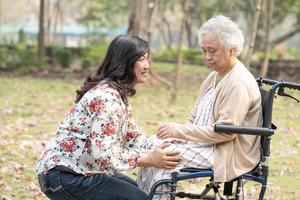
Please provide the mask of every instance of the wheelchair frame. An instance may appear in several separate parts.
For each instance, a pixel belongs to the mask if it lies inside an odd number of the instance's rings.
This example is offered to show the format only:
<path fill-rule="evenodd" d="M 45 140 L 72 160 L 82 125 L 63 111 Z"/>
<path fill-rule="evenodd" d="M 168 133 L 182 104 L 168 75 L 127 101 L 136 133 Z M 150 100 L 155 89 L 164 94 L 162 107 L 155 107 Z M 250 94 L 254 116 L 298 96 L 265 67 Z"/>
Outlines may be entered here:
<path fill-rule="evenodd" d="M 261 159 L 258 165 L 253 170 L 238 177 L 233 180 L 224 183 L 223 196 L 219 192 L 219 183 L 215 183 L 213 180 L 213 170 L 211 169 L 185 168 L 180 170 L 180 172 L 173 172 L 171 179 L 163 179 L 156 182 L 152 187 L 148 196 L 149 200 L 153 199 L 154 195 L 170 195 L 170 200 L 175 200 L 175 197 L 183 198 L 196 199 L 227 200 L 231 199 L 238 200 L 241 198 L 241 191 L 243 187 L 243 180 L 253 181 L 261 184 L 261 189 L 259 195 L 259 200 L 263 200 L 266 191 L 269 172 L 269 164 L 268 164 L 270 153 L 270 145 L 271 137 L 274 133 L 277 127 L 272 122 L 273 100 L 277 91 L 278 96 L 283 96 L 291 98 L 295 100 L 299 103 L 299 100 L 285 93 L 283 89 L 287 88 L 300 90 L 300 84 L 282 81 L 277 81 L 260 77 L 256 79 L 259 86 L 262 98 L 263 122 L 262 127 L 253 127 L 237 126 L 221 124 L 216 124 L 214 127 L 215 132 L 243 134 L 257 135 L 261 135 Z M 201 194 L 195 194 L 176 191 L 177 187 L 177 182 L 179 181 L 197 178 L 201 178 L 204 177 L 210 177 L 209 182 Z M 158 187 L 165 184 L 170 186 L 170 191 L 157 191 Z M 272 87 L 267 91 L 261 88 L 263 84 L 271 85 Z M 236 182 L 236 186 L 235 193 L 232 192 L 233 188 L 233 182 Z M 208 195 L 210 190 L 214 191 L 214 195 Z"/>

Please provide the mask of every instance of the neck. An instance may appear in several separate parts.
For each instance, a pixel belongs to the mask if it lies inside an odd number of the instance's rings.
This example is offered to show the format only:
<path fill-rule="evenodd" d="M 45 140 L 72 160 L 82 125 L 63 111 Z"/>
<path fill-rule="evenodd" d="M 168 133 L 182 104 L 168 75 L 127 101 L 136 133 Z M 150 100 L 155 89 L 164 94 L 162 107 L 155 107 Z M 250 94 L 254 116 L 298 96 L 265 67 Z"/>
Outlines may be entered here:
<path fill-rule="evenodd" d="M 222 70 L 218 71 L 218 75 L 222 77 L 229 71 L 234 67 L 237 61 L 236 57 L 235 59 L 232 59 L 227 67 L 222 68 Z"/>

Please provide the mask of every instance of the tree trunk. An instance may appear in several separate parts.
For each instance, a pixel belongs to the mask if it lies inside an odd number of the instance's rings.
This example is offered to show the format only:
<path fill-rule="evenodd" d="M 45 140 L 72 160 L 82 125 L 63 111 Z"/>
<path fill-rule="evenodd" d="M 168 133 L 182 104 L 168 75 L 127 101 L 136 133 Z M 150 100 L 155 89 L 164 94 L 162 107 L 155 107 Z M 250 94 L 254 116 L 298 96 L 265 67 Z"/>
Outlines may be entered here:
<path fill-rule="evenodd" d="M 188 2 L 187 0 L 183 0 L 183 14 L 181 22 L 180 30 L 179 41 L 178 45 L 176 62 L 175 71 L 174 81 L 171 96 L 171 101 L 174 102 L 176 101 L 177 97 L 177 93 L 179 86 L 179 71 L 181 67 L 182 63 L 182 49 L 184 32 L 187 14 L 188 6 Z"/>
<path fill-rule="evenodd" d="M 166 32 L 164 28 L 161 24 L 162 23 L 157 22 L 155 25 L 160 34 L 159 35 L 159 36 L 162 40 L 163 44 L 168 48 L 169 48 L 168 40 L 167 37 Z"/>
<path fill-rule="evenodd" d="M 192 37 L 193 39 L 192 34 L 192 29 L 191 25 L 192 26 L 189 19 L 188 20 L 188 15 L 187 18 L 185 22 L 186 34 L 188 43 L 188 47 L 191 48 L 195 47 L 193 46 Z"/>
<path fill-rule="evenodd" d="M 245 59 L 245 65 L 248 69 L 250 66 L 251 60 L 255 43 L 256 36 L 257 32 L 257 29 L 259 18 L 260 13 L 261 9 L 262 1 L 264 0 L 256 0 L 256 9 L 255 9 L 252 21 L 250 36 L 251 36 L 249 40 L 249 45 L 246 58 Z"/>
<path fill-rule="evenodd" d="M 152 32 L 152 18 L 155 7 L 155 4 L 159 4 L 159 0 L 152 0 L 148 2 L 148 0 L 135 0 L 132 6 L 131 14 L 130 15 L 129 20 L 129 24 L 127 34 L 139 36 L 147 40 L 151 46 Z M 158 82 L 162 83 L 168 87 L 170 87 L 171 83 L 167 80 L 162 77 L 152 69 L 151 68 L 150 73 L 152 77 L 150 81 L 154 84 Z M 152 63 L 152 57 L 150 57 L 150 63 Z"/>
<path fill-rule="evenodd" d="M 170 48 L 169 44 L 168 39 L 167 33 L 165 27 L 162 23 L 161 18 L 162 20 L 162 16 L 164 12 L 164 6 L 163 6 L 164 4 L 159 1 L 160 2 L 155 4 L 157 4 L 157 10 L 158 16 L 156 17 L 160 20 L 155 20 L 155 25 L 157 29 L 159 32 L 159 36 L 162 40 L 163 44 L 168 48 Z"/>
<path fill-rule="evenodd" d="M 266 28 L 265 43 L 264 58 L 263 63 L 261 67 L 260 76 L 264 77 L 266 76 L 268 71 L 269 60 L 270 42 L 270 37 L 272 26 L 272 20 L 273 4 L 273 0 L 267 0 L 266 3 L 267 3 L 266 7 L 267 11 L 266 24 Z"/>
<path fill-rule="evenodd" d="M 53 35 L 52 37 L 55 44 L 59 44 L 58 29 L 58 28 L 59 23 L 61 27 L 60 28 L 62 32 L 63 20 L 63 15 L 61 7 L 61 0 L 57 0 L 57 2 L 55 4 L 55 15 L 53 25 Z M 60 40 L 63 41 L 63 39 Z M 63 37 L 62 35 L 61 37 Z"/>
<path fill-rule="evenodd" d="M 168 43 L 167 47 L 169 50 L 172 46 L 173 41 L 172 39 L 172 35 L 171 26 L 166 17 L 162 12 L 162 18 L 164 25 L 165 23 L 167 33 Z"/>
<path fill-rule="evenodd" d="M 146 33 L 146 37 L 149 43 L 150 44 L 151 44 L 152 38 L 152 17 L 155 10 L 156 4 L 159 4 L 160 0 L 152 0 L 152 1 L 148 3 L 147 10 L 146 24 L 145 29 Z"/>
<path fill-rule="evenodd" d="M 38 51 L 37 53 L 39 57 L 43 58 L 45 53 L 44 36 L 45 38 L 44 29 L 44 0 L 40 0 L 40 6 L 39 21 L 39 25 L 38 42 Z"/>
<path fill-rule="evenodd" d="M 46 12 L 47 23 L 46 36 L 47 34 L 46 41 L 46 45 L 49 45 L 50 43 L 50 39 L 51 23 L 51 19 L 50 4 L 50 0 L 47 0 L 46 3 L 46 9 L 47 7 Z"/>
<path fill-rule="evenodd" d="M 0 0 L 0 43 L 4 42 L 3 41 L 2 34 L 2 0 Z"/>
<path fill-rule="evenodd" d="M 132 4 L 131 13 L 129 19 L 129 24 L 127 32 L 128 35 L 134 35 L 138 36 L 143 37 L 147 36 L 146 31 L 146 26 L 145 26 L 148 20 L 146 19 L 148 14 L 148 9 L 147 11 L 148 4 L 147 0 L 134 0 L 134 3 Z"/>

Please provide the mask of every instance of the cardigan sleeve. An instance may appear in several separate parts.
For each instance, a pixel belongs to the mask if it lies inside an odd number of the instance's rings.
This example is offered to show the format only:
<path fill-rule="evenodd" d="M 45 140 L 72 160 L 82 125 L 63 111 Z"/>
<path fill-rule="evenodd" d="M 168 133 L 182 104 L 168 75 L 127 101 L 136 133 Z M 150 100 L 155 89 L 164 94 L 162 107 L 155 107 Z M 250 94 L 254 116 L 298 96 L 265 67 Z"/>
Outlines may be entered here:
<path fill-rule="evenodd" d="M 220 123 L 236 125 L 240 125 L 242 124 L 249 109 L 250 105 L 251 98 L 249 93 L 249 89 L 247 88 L 247 84 L 243 83 L 233 84 L 226 84 L 225 92 L 224 90 L 217 98 L 221 98 L 218 105 L 214 105 L 214 109 L 218 109 L 218 119 L 216 119 L 216 123 Z M 183 139 L 196 142 L 208 144 L 215 144 L 224 142 L 232 140 L 236 137 L 236 134 L 230 134 L 218 133 L 214 132 L 213 128 L 214 124 L 198 127 L 194 125 L 186 125 L 174 123 L 170 123 L 171 129 L 174 136 Z"/>

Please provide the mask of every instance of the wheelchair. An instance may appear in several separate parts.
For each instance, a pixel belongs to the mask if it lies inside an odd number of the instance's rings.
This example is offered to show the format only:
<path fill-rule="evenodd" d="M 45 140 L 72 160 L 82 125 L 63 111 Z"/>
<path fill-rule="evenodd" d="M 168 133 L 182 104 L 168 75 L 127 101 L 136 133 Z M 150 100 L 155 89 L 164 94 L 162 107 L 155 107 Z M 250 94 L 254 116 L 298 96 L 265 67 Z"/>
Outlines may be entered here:
<path fill-rule="evenodd" d="M 259 200 L 263 200 L 266 191 L 269 172 L 269 165 L 268 163 L 270 155 L 270 146 L 271 136 L 275 133 L 276 127 L 272 122 L 272 116 L 273 102 L 275 95 L 292 98 L 299 103 L 299 100 L 292 96 L 285 93 L 285 88 L 300 90 L 300 84 L 282 81 L 278 81 L 259 77 L 256 80 L 259 87 L 262 99 L 263 122 L 261 127 L 249 127 L 220 124 L 215 124 L 214 129 L 215 132 L 243 134 L 257 135 L 261 135 L 261 158 L 259 163 L 253 170 L 238 177 L 233 180 L 224 183 L 223 192 L 221 196 L 219 189 L 221 183 L 217 183 L 213 181 L 214 173 L 212 169 L 184 168 L 179 171 L 181 172 L 173 172 L 170 179 L 163 179 L 156 182 L 152 187 L 148 196 L 149 200 L 153 199 L 154 195 L 169 195 L 170 200 L 174 200 L 178 198 L 198 199 L 209 200 L 238 200 L 243 199 L 243 186 L 245 181 L 253 181 L 260 184 L 261 187 L 259 195 Z M 177 191 L 177 184 L 179 181 L 199 178 L 205 178 L 203 177 L 209 178 L 209 182 L 200 194 L 196 194 Z M 169 191 L 158 191 L 159 186 L 163 185 L 168 185 L 170 189 Z M 263 86 L 265 86 L 269 84 L 269 89 L 264 89 Z M 208 193 L 212 191 L 213 195 Z"/>

